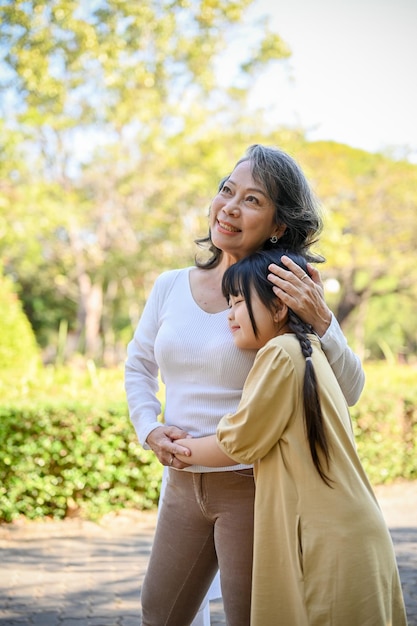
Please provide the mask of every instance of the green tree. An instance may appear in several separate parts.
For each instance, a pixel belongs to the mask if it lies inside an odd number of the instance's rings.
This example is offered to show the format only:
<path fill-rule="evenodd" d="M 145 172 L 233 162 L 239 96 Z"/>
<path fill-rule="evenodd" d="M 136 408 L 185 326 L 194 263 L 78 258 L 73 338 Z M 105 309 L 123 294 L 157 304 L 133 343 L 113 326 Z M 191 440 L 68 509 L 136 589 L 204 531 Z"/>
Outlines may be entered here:
<path fill-rule="evenodd" d="M 270 62 L 287 58 L 291 54 L 278 34 L 245 24 L 245 12 L 252 0 L 143 1 L 139 3 L 116 0 L 98 1 L 89 5 L 80 0 L 20 1 L 4 2 L 0 10 L 2 25 L 3 74 L 0 103 L 10 128 L 17 125 L 26 142 L 20 147 L 28 169 L 15 186 L 21 190 L 21 210 L 27 209 L 19 242 L 33 234 L 31 220 L 42 218 L 43 224 L 33 241 L 40 251 L 30 256 L 33 272 L 22 275 L 22 257 L 9 251 L 7 268 L 20 276 L 27 291 L 41 266 L 47 294 L 53 285 L 60 297 L 76 304 L 75 330 L 82 350 L 92 357 L 104 352 L 112 340 L 112 321 L 125 296 L 132 301 L 132 293 L 144 294 L 150 274 L 169 265 L 176 255 L 178 262 L 191 259 L 191 247 L 183 244 L 196 220 L 196 212 L 207 206 L 213 190 L 235 150 L 228 145 L 231 136 L 240 153 L 239 130 L 248 129 L 244 103 L 255 74 Z M 28 197 L 37 189 L 37 209 L 30 213 Z M 245 35 L 246 46 L 234 46 L 235 37 Z M 128 322 L 138 315 L 136 307 L 128 310 Z M 227 81 L 218 69 L 227 62 Z"/>
<path fill-rule="evenodd" d="M 402 326 L 401 335 L 411 350 L 415 350 L 415 341 L 411 339 L 409 316 L 417 295 L 417 262 L 415 244 L 417 233 L 417 166 L 407 161 L 395 161 L 383 154 L 373 154 L 332 142 L 315 142 L 298 145 L 297 154 L 313 182 L 324 209 L 325 225 L 321 243 L 321 251 L 327 260 L 322 272 L 325 280 L 334 279 L 339 288 L 333 299 L 337 319 L 354 334 L 359 349 L 365 357 L 366 331 L 380 336 L 380 346 L 384 343 L 388 346 L 393 338 L 392 349 L 399 350 L 398 332 L 393 333 L 392 324 Z M 391 320 L 377 315 L 382 305 L 392 312 Z M 377 324 L 385 318 L 385 324 Z"/>

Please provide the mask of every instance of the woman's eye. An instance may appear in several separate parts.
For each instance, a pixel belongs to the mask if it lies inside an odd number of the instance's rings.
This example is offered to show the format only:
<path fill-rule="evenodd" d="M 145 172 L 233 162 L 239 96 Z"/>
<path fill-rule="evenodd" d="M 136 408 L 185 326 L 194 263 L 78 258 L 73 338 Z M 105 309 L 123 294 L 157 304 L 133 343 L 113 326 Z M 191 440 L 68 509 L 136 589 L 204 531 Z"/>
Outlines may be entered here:
<path fill-rule="evenodd" d="M 258 198 L 254 196 L 247 196 L 247 201 L 251 203 L 255 203 L 258 204 Z"/>

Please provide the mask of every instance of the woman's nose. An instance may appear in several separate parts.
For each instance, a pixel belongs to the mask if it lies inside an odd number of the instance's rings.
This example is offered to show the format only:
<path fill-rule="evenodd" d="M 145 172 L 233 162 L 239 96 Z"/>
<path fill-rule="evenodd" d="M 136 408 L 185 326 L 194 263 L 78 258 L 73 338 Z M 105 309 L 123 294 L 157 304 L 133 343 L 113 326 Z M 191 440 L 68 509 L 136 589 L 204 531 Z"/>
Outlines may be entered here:
<path fill-rule="evenodd" d="M 223 206 L 223 210 L 226 214 L 236 216 L 239 212 L 239 205 L 233 200 L 235 199 L 231 199 L 230 201 Z"/>

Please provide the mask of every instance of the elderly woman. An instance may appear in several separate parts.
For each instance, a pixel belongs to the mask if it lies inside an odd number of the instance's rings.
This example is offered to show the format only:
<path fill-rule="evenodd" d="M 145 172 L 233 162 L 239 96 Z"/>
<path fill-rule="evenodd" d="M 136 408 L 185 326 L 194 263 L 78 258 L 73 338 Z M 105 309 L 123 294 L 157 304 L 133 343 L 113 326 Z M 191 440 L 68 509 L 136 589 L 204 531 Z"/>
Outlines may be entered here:
<path fill-rule="evenodd" d="M 227 324 L 228 304 L 222 293 L 222 277 L 228 267 L 253 252 L 278 245 L 302 254 L 310 261 L 321 260 L 310 252 L 322 228 L 317 202 L 300 167 L 287 153 L 275 148 L 253 145 L 236 165 L 211 203 L 209 237 L 197 242 L 209 248 L 210 257 L 192 267 L 165 272 L 156 281 L 128 350 L 125 379 L 130 416 L 142 445 L 153 450 L 162 464 L 169 467 L 169 475 L 160 509 L 152 551 L 142 590 L 142 626 L 184 626 L 191 624 L 219 568 L 224 608 L 229 626 L 249 626 L 250 616 L 253 539 L 254 480 L 252 466 L 238 465 L 216 468 L 189 466 L 175 458 L 176 440 L 187 435 L 198 437 L 214 434 L 221 417 L 236 410 L 245 381 L 256 355 L 256 350 L 240 350 L 235 346 Z M 318 272 L 309 266 L 310 277 L 275 269 L 274 289 L 298 314 L 311 324 L 321 339 L 322 346 L 348 403 L 356 402 L 363 388 L 364 377 L 360 361 L 351 351 L 335 319 L 324 302 Z M 157 420 L 162 407 L 156 397 L 159 372 L 167 390 L 163 424 Z"/>

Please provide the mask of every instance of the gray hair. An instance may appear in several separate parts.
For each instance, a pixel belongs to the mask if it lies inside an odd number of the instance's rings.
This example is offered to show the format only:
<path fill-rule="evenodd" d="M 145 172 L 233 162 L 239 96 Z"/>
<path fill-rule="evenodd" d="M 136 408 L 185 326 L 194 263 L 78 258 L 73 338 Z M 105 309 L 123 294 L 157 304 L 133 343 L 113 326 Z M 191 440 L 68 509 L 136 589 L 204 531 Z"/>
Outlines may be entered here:
<path fill-rule="evenodd" d="M 275 223 L 279 226 L 284 224 L 286 229 L 282 236 L 276 243 L 266 240 L 261 249 L 270 249 L 277 246 L 291 250 L 304 256 L 307 260 L 315 262 L 322 262 L 324 258 L 310 251 L 311 246 L 316 243 L 322 230 L 323 225 L 319 203 L 298 163 L 287 153 L 277 148 L 254 144 L 248 148 L 245 155 L 236 164 L 234 169 L 243 162 L 249 161 L 251 165 L 251 172 L 254 180 L 264 188 L 275 206 Z M 211 255 L 208 261 L 202 262 L 196 258 L 196 266 L 206 268 L 214 267 L 219 263 L 222 253 L 211 241 L 210 231 L 208 236 L 194 242 L 200 247 L 210 251 Z M 230 175 L 222 180 L 219 186 L 220 191 Z"/>

